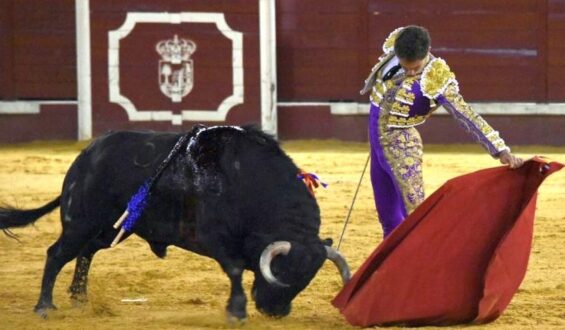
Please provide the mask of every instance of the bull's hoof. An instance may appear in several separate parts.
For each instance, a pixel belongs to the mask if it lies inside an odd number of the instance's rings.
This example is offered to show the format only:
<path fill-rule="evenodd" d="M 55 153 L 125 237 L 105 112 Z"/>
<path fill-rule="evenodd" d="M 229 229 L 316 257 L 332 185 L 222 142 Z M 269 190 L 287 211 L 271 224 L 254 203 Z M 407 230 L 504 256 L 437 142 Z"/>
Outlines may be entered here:
<path fill-rule="evenodd" d="M 58 308 L 54 305 L 52 304 L 41 304 L 43 305 L 39 305 L 35 306 L 34 311 L 37 315 L 43 319 L 47 319 L 49 310 L 55 310 Z"/>
<path fill-rule="evenodd" d="M 88 301 L 87 295 L 85 294 L 74 294 L 70 296 L 72 306 L 75 307 L 75 308 L 84 306 Z"/>
<path fill-rule="evenodd" d="M 166 257 L 168 244 L 164 243 L 154 242 L 150 242 L 150 247 L 153 253 L 158 257 L 162 259 Z"/>
<path fill-rule="evenodd" d="M 243 317 L 235 315 L 227 311 L 226 319 L 226 323 L 230 326 L 234 327 L 235 326 L 241 326 L 245 324 L 247 320 L 247 317 L 244 315 Z"/>
<path fill-rule="evenodd" d="M 239 324 L 243 324 L 247 318 L 246 305 L 246 299 L 245 295 L 238 295 L 230 298 L 228 305 L 226 309 L 227 317 L 227 323 L 234 325 Z"/>

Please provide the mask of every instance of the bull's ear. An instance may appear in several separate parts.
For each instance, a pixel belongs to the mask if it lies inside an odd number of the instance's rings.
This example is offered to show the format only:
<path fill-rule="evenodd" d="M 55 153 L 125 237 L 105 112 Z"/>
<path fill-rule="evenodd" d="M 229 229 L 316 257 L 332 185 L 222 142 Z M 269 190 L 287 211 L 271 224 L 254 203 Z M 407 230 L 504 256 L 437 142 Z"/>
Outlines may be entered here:
<path fill-rule="evenodd" d="M 250 140 L 255 142 L 261 145 L 266 145 L 273 144 L 278 145 L 278 143 L 275 138 L 271 135 L 266 133 L 260 129 L 255 125 L 245 125 L 241 127 L 247 132 L 246 137 Z"/>
<path fill-rule="evenodd" d="M 262 135 L 257 135 L 253 134 L 248 136 L 250 140 L 251 140 L 263 146 L 268 144 L 268 141 L 266 137 Z"/>
<path fill-rule="evenodd" d="M 194 135 L 199 131 L 206 128 L 206 126 L 202 124 L 198 123 L 193 126 L 189 133 L 190 135 Z"/>
<path fill-rule="evenodd" d="M 323 240 L 322 239 L 322 244 L 325 246 L 331 247 L 333 243 L 333 240 L 331 238 L 327 238 Z"/>

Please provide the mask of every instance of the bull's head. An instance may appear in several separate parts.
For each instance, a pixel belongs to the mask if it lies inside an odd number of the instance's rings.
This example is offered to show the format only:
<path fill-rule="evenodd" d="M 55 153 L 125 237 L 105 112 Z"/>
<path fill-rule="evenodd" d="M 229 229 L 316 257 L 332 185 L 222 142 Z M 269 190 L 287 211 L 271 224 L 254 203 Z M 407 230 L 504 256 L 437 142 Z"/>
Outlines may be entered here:
<path fill-rule="evenodd" d="M 300 243 L 284 241 L 277 241 L 267 246 L 262 253 L 260 259 L 260 269 L 261 275 L 256 274 L 252 292 L 256 307 L 259 311 L 270 316 L 277 317 L 287 316 L 291 309 L 291 303 L 295 296 L 305 288 L 314 277 L 326 259 L 330 259 L 338 268 L 344 283 L 349 280 L 350 273 L 345 259 L 333 248 L 320 243 L 304 245 Z"/>

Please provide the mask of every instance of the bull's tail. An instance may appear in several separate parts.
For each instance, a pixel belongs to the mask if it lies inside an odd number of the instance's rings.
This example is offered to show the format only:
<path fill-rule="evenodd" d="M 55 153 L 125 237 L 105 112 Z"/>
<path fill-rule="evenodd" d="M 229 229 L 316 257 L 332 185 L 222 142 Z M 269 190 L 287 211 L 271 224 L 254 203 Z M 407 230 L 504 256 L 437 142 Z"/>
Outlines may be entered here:
<path fill-rule="evenodd" d="M 41 217 L 52 211 L 60 205 L 60 195 L 56 199 L 39 208 L 27 210 L 24 210 L 11 207 L 0 207 L 0 229 L 5 230 L 16 227 L 22 227 L 30 224 L 36 221 Z"/>

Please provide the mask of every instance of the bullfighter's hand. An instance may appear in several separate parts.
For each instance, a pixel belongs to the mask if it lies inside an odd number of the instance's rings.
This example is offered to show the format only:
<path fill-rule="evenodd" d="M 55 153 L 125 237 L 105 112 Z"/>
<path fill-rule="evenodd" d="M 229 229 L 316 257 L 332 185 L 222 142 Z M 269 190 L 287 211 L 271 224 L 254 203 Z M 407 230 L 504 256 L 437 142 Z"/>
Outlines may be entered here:
<path fill-rule="evenodd" d="M 500 153 L 499 158 L 501 163 L 507 165 L 512 169 L 516 169 L 522 166 L 524 162 L 522 158 L 514 156 L 514 155 L 507 150 L 505 150 Z"/>

